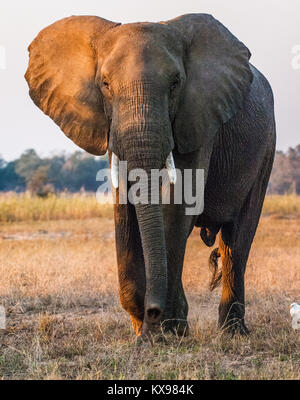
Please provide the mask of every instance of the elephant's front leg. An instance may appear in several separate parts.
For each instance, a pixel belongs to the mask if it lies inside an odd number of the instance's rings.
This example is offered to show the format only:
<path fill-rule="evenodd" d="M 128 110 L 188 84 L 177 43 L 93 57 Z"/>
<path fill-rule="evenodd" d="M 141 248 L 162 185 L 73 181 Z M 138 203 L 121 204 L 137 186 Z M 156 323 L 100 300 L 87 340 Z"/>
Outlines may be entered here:
<path fill-rule="evenodd" d="M 145 280 L 145 273 L 144 262 L 139 230 L 134 207 L 130 203 L 125 205 L 116 204 L 114 209 L 115 215 L 116 246 L 117 252 L 119 287 L 119 297 L 123 308 L 129 313 L 132 325 L 137 335 L 141 335 L 142 324 L 144 316 Z"/>
<path fill-rule="evenodd" d="M 192 230 L 193 222 L 191 218 L 186 216 L 181 205 L 169 205 L 164 207 L 164 220 L 168 262 L 168 291 L 166 308 L 163 315 L 163 329 L 166 331 L 171 331 L 180 335 L 187 335 L 189 330 L 187 321 L 188 309 L 188 305 L 184 291 L 182 281 L 182 273 L 186 244 L 186 242 L 191 230 Z"/>

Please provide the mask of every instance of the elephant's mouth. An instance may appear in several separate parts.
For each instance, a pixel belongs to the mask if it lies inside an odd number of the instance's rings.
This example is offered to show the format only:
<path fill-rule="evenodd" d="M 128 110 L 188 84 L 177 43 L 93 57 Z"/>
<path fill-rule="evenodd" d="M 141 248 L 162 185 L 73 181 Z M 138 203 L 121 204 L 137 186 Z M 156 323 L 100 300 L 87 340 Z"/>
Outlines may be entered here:
<path fill-rule="evenodd" d="M 114 153 L 112 153 L 111 166 L 111 179 L 113 187 L 116 189 L 119 187 L 119 160 L 118 156 Z M 175 184 L 177 179 L 177 177 L 174 159 L 173 155 L 171 150 L 165 162 L 165 167 L 168 173 L 169 179 L 171 184 Z"/>

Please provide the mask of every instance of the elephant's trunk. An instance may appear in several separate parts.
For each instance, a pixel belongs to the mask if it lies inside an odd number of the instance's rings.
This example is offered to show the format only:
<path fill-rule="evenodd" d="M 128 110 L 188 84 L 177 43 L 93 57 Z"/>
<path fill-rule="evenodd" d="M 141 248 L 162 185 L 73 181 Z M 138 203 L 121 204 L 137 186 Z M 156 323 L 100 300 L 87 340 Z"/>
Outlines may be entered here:
<path fill-rule="evenodd" d="M 144 321 L 146 328 L 159 323 L 166 304 L 167 290 L 167 259 L 162 208 L 161 204 L 151 204 L 151 169 L 159 170 L 167 164 L 170 180 L 175 184 L 176 176 L 173 159 L 170 154 L 174 144 L 172 136 L 171 125 L 166 101 L 152 83 L 135 81 L 123 88 L 120 93 L 120 100 L 117 107 L 114 111 L 113 124 L 110 139 L 110 148 L 115 155 L 112 160 L 112 167 L 117 171 L 118 158 L 127 161 L 128 173 L 136 169 L 142 169 L 148 178 L 146 182 L 139 181 L 142 197 L 148 199 L 147 204 L 143 203 L 135 204 L 136 213 L 138 222 L 145 264 L 146 290 L 144 302 Z M 113 177 L 113 182 L 118 180 Z"/>
<path fill-rule="evenodd" d="M 145 321 L 151 324 L 155 324 L 159 322 L 166 303 L 167 289 L 167 260 L 163 222 L 162 210 L 160 205 L 136 205 L 136 211 L 141 237 L 142 244 L 145 263 L 146 287 L 145 304 Z"/>
<path fill-rule="evenodd" d="M 111 181 L 114 188 L 117 189 L 119 186 L 119 159 L 115 153 L 112 153 L 111 168 Z M 173 156 L 172 152 L 170 152 L 170 153 L 166 160 L 165 166 L 167 170 L 171 184 L 175 184 L 177 179 L 177 175 Z"/>
<path fill-rule="evenodd" d="M 143 250 L 145 266 L 146 286 L 146 291 L 144 304 L 145 310 L 144 322 L 149 326 L 157 324 L 160 320 L 166 304 L 167 288 L 167 258 L 162 209 L 161 204 L 151 204 L 151 169 L 160 169 L 163 164 L 160 152 L 156 151 L 159 149 L 159 143 L 152 143 L 160 140 L 157 134 L 144 132 L 131 148 L 128 155 L 128 171 L 138 168 L 143 169 L 146 173 L 148 178 L 146 181 L 140 180 L 140 186 L 141 196 L 148 199 L 147 204 L 136 204 L 135 206 Z"/>

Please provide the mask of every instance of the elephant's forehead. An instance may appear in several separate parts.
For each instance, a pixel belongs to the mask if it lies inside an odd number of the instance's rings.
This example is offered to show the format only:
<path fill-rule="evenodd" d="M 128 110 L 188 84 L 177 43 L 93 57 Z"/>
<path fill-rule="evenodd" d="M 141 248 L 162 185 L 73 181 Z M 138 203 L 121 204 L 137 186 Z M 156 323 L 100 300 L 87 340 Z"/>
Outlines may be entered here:
<path fill-rule="evenodd" d="M 112 45 L 117 42 L 126 42 L 127 46 L 131 46 L 156 49 L 154 48 L 167 48 L 176 52 L 181 52 L 183 47 L 182 42 L 178 36 L 178 32 L 166 25 L 158 23 L 143 22 L 139 23 L 131 23 L 118 26 L 107 32 L 107 45 L 110 41 Z"/>
<path fill-rule="evenodd" d="M 144 74 L 151 75 L 165 76 L 171 76 L 177 73 L 181 68 L 181 62 L 183 51 L 183 46 L 173 29 L 160 24 L 148 23 L 133 23 L 119 26 L 111 30 L 106 37 L 105 43 L 100 44 L 101 47 L 99 53 L 101 56 L 102 73 L 109 77 L 116 75 L 121 79 L 139 79 L 139 76 Z"/>
<path fill-rule="evenodd" d="M 112 30 L 120 32 L 118 33 L 121 34 L 149 34 L 153 35 L 157 34 L 164 35 L 172 35 L 173 31 L 172 29 L 171 29 L 167 26 L 159 23 L 145 22 L 138 22 L 136 23 L 131 23 L 123 24 L 118 26 L 114 29 Z"/>

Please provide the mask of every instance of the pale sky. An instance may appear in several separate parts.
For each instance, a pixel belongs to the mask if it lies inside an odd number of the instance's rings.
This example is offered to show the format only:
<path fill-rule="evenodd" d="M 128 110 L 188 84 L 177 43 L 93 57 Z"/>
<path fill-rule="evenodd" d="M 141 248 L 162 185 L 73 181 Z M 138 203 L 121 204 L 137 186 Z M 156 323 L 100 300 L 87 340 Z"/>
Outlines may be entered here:
<path fill-rule="evenodd" d="M 71 152 L 79 149 L 60 130 L 56 125 L 35 106 L 29 97 L 27 84 L 24 78 L 28 60 L 27 47 L 40 30 L 57 20 L 72 15 L 96 15 L 117 22 L 157 21 L 170 19 L 186 13 L 210 13 L 221 22 L 250 49 L 252 55 L 251 62 L 262 71 L 271 84 L 275 98 L 277 129 L 277 148 L 283 150 L 300 143 L 300 0 L 252 0 L 247 2 L 239 0 L 121 0 L 53 0 L 49 1 L 33 0 L 20 1 L 12 0 L 1 0 L 0 11 L 0 153 L 7 161 L 16 158 L 27 148 L 35 148 L 42 157 L 57 151 Z"/>

